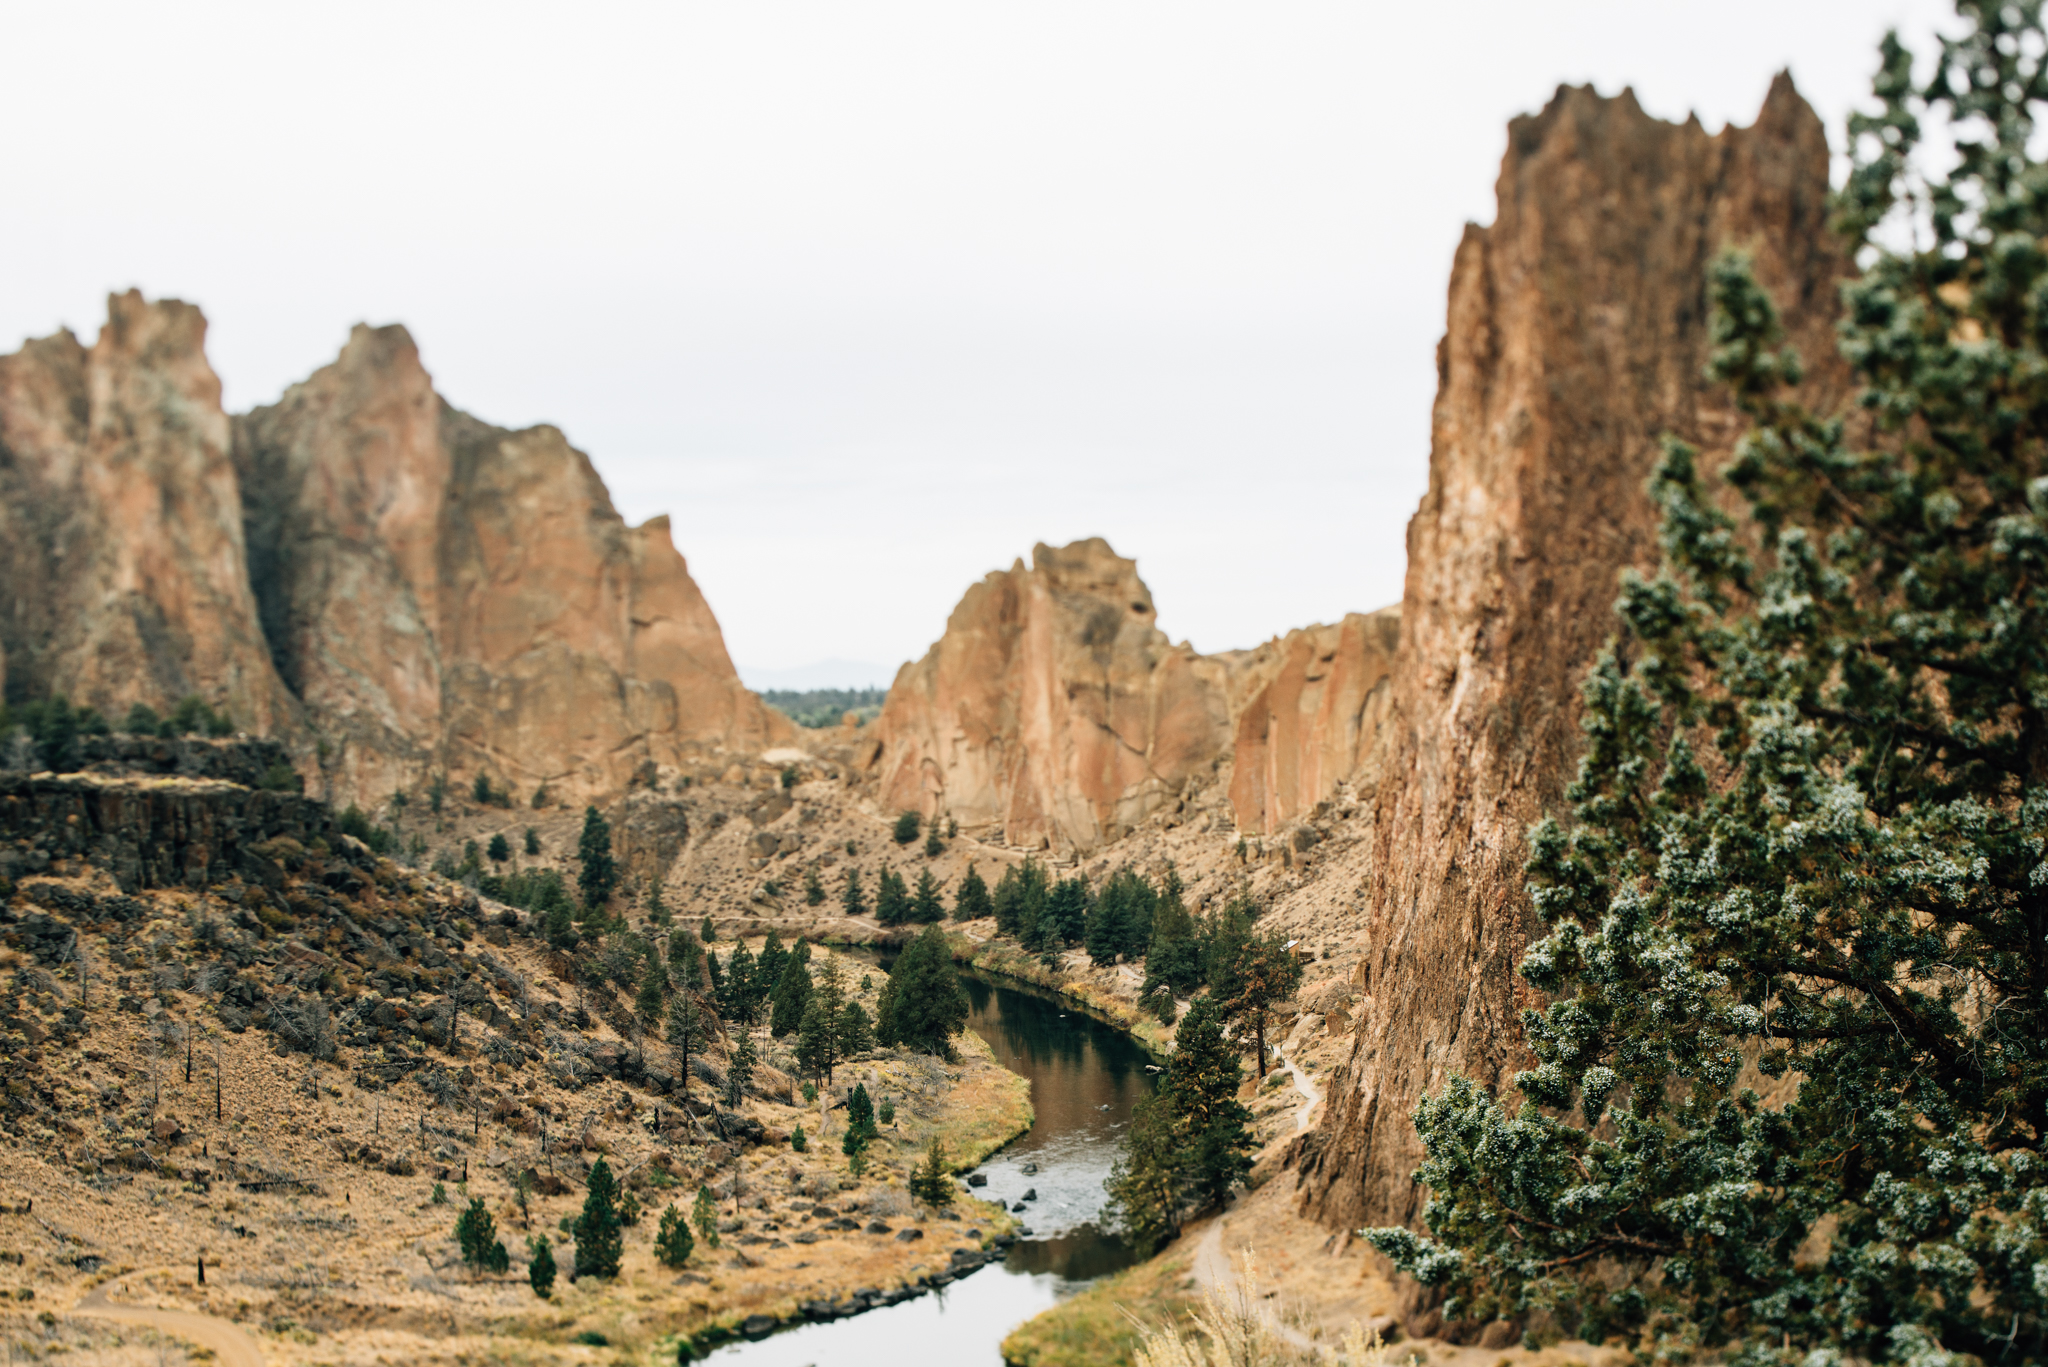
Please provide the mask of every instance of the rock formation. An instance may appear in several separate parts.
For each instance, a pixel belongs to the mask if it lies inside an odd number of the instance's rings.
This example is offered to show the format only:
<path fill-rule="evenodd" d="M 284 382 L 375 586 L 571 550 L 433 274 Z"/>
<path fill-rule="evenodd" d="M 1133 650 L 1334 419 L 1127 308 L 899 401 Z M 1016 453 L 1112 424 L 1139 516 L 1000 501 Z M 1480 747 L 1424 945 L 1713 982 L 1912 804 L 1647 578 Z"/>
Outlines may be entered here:
<path fill-rule="evenodd" d="M 1215 764 L 1229 746 L 1228 667 L 1169 641 L 1156 626 L 1152 597 L 1129 561 L 1097 538 L 1056 549 L 1038 544 L 1029 569 L 1020 562 L 973 585 L 949 617 L 944 635 L 921 660 L 904 666 L 894 682 L 862 762 L 884 806 L 948 814 L 965 825 L 999 827 L 1010 844 L 1086 850 L 1120 834 L 1176 795 L 1191 774 Z"/>
<path fill-rule="evenodd" d="M 1534 927 L 1520 878 L 1526 824 L 1560 804 L 1580 747 L 1578 686 L 1611 628 L 1618 570 L 1655 563 L 1655 517 L 1644 490 L 1661 432 L 1677 432 L 1705 448 L 1704 467 L 1716 469 L 1736 434 L 1735 414 L 1701 375 L 1708 347 L 1703 270 L 1724 246 L 1749 249 L 1824 397 L 1844 385 L 1830 330 L 1843 261 L 1826 229 L 1828 150 L 1821 123 L 1781 75 L 1754 126 L 1709 136 L 1696 121 L 1677 126 L 1647 118 L 1629 93 L 1607 100 L 1588 89 L 1562 89 L 1541 114 L 1512 123 L 1493 227 L 1469 227 L 1455 259 L 1434 421 L 1429 490 L 1411 524 L 1399 646 L 1381 755 L 1369 896 L 1368 1000 L 1319 1141 L 1302 1156 L 1305 1210 L 1334 1225 L 1417 1221 L 1421 1197 L 1408 1178 L 1420 1155 L 1409 1117 L 1416 1098 L 1455 1071 L 1500 1088 L 1524 1061 L 1515 1015 L 1529 993 L 1512 971 Z"/>
<path fill-rule="evenodd" d="M 378 798 L 435 767 L 527 794 L 544 784 L 569 799 L 617 790 L 647 761 L 675 764 L 690 747 L 754 749 L 793 738 L 793 726 L 740 685 L 711 612 L 670 539 L 666 516 L 630 529 L 618 515 L 590 461 L 551 426 L 508 432 L 458 412 L 439 399 L 405 329 L 356 327 L 338 359 L 267 407 L 236 420 L 235 450 L 250 505 L 250 552 L 280 672 L 307 703 L 309 723 L 329 744 L 329 773 L 339 791 Z"/>
<path fill-rule="evenodd" d="M 89 351 L 66 332 L 0 359 L 0 573 L 0 674 L 14 698 L 61 692 L 117 718 L 135 701 L 162 708 L 193 692 L 226 709 L 241 728 L 283 738 L 324 796 L 378 801 L 437 772 L 467 787 L 478 773 L 523 797 L 543 783 L 567 801 L 616 791 L 649 763 L 677 764 L 689 753 L 758 750 L 795 739 L 794 727 L 739 684 L 715 620 L 659 517 L 636 529 L 621 521 L 589 460 L 552 427 L 506 432 L 456 411 L 439 399 L 404 329 L 357 327 L 339 358 L 269 407 L 231 421 L 202 350 L 205 322 L 192 306 L 129 294 L 111 299 L 109 323 Z"/>
<path fill-rule="evenodd" d="M 1230 799 L 1239 830 L 1271 834 L 1310 811 L 1343 781 L 1354 776 L 1373 751 L 1384 723 L 1400 623 L 1398 607 L 1369 614 L 1348 614 L 1338 625 L 1302 627 L 1246 655 L 1240 669 L 1256 687 L 1232 708 L 1235 718 Z"/>
<path fill-rule="evenodd" d="M 109 320 L 90 349 L 66 331 L 0 358 L 0 624 L 0 673 L 12 698 L 64 692 L 118 717 L 137 701 L 160 707 L 200 693 L 243 726 L 265 731 L 290 729 L 297 706 L 273 672 L 245 569 L 241 505 L 219 382 L 204 357 L 205 322 L 197 309 L 175 302 L 148 303 L 132 292 L 109 298 Z"/>

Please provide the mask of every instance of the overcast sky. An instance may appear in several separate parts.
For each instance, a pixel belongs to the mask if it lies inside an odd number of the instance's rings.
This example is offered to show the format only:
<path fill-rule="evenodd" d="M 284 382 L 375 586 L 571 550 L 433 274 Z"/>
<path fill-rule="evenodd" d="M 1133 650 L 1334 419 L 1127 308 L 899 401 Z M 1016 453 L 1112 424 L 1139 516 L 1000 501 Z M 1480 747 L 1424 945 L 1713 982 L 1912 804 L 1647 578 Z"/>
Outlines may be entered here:
<path fill-rule="evenodd" d="M 726 4 L 0 5 L 0 125 L 8 130 L 0 237 L 0 347 L 68 325 L 90 342 L 114 288 L 200 303 L 231 409 L 254 407 L 333 357 L 354 321 L 406 323 L 450 402 L 505 426 L 552 421 L 592 456 L 629 520 L 664 512 L 749 675 L 831 659 L 872 662 L 881 676 L 927 648 L 968 582 L 1045 542 L 1101 535 L 1139 562 L 1169 634 L 1213 651 L 1400 599 L 1404 526 L 1426 481 L 1429 412 L 1450 258 L 1464 221 L 1489 221 L 1507 119 L 1541 107 L 1561 81 L 1633 89 L 1653 114 L 1748 123 L 1774 71 L 1788 65 L 1837 140 L 1888 23 L 1921 35 L 1947 8 L 1913 0 L 1476 0 L 1472 3 L 770 3 Z"/>

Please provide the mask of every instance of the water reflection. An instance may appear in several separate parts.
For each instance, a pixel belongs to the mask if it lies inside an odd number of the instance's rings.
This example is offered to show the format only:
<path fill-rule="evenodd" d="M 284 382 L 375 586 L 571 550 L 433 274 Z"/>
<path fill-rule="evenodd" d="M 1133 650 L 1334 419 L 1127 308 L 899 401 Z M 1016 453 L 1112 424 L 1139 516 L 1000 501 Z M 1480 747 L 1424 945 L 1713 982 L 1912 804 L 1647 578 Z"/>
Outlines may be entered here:
<path fill-rule="evenodd" d="M 971 1006 L 969 1026 L 989 1044 L 998 1061 L 1031 1081 L 1036 1117 L 1032 1129 L 978 1169 L 989 1181 L 975 1194 L 1013 1204 L 1034 1193 L 1019 1215 L 1031 1232 L 1014 1245 L 1005 1259 L 935 1294 L 844 1320 L 787 1330 L 759 1343 L 727 1345 L 712 1355 L 724 1367 L 776 1367 L 814 1363 L 836 1367 L 901 1367 L 909 1350 L 916 1360 L 999 1367 L 1001 1341 L 1013 1328 L 1088 1282 L 1135 1261 L 1127 1245 L 1097 1224 L 1106 1196 L 1103 1187 L 1132 1108 L 1153 1086 L 1149 1055 L 1114 1027 L 1048 992 L 962 973 Z"/>

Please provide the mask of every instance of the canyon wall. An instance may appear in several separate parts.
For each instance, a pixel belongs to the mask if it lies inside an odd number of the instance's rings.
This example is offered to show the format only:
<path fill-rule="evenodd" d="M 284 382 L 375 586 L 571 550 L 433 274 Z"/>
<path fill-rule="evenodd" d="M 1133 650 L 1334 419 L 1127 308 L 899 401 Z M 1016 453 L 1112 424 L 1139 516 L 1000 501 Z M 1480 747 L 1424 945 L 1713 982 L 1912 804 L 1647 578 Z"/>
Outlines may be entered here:
<path fill-rule="evenodd" d="M 1781 75 L 1754 126 L 1708 135 L 1696 121 L 1677 126 L 1646 117 L 1629 93 L 1607 100 L 1588 89 L 1563 89 L 1541 113 L 1512 123 L 1492 227 L 1468 227 L 1456 255 L 1439 366 L 1428 491 L 1410 525 L 1399 643 L 1377 768 L 1365 1002 L 1348 1065 L 1333 1083 L 1323 1131 L 1301 1154 L 1304 1210 L 1333 1225 L 1418 1222 L 1422 1194 L 1408 1179 L 1421 1155 L 1409 1117 L 1417 1098 L 1459 1072 L 1499 1089 L 1525 1061 L 1515 1016 L 1531 995 L 1513 971 L 1534 927 L 1521 879 L 1527 824 L 1560 807 L 1581 746 L 1579 680 L 1612 629 L 1619 570 L 1654 565 L 1656 519 L 1644 489 L 1662 432 L 1675 432 L 1704 447 L 1703 468 L 1718 469 L 1737 432 L 1736 414 L 1700 373 L 1709 353 L 1703 271 L 1724 246 L 1747 248 L 1810 368 L 1812 397 L 1824 402 L 1845 389 L 1831 329 L 1845 263 L 1827 229 L 1828 149 L 1820 121 Z"/>
<path fill-rule="evenodd" d="M 110 299 L 110 320 L 91 349 L 62 333 L 0 360 L 0 661 L 9 697 L 63 693 L 118 720 L 135 701 L 163 709 L 189 693 L 226 708 L 239 728 L 283 739 L 319 795 L 376 803 L 439 772 L 466 790 L 478 774 L 523 800 L 542 785 L 566 802 L 616 792 L 643 766 L 793 742 L 796 729 L 740 685 L 714 619 L 661 518 L 627 527 L 586 456 L 550 426 L 507 432 L 452 409 L 437 394 L 405 329 L 356 327 L 338 359 L 267 407 L 231 420 L 203 351 L 205 322 L 195 307 L 128 294 Z"/>
<path fill-rule="evenodd" d="M 1152 598 L 1131 560 L 1117 556 L 1105 541 L 1091 538 L 1059 549 L 1037 545 L 1029 569 L 1021 561 L 970 586 L 927 655 L 898 672 L 864 755 L 865 772 L 883 806 L 947 814 L 965 826 L 997 829 L 1010 844 L 1070 851 L 1098 847 L 1176 797 L 1191 776 L 1211 768 L 1230 746 L 1228 666 L 1171 643 L 1156 626 Z"/>
<path fill-rule="evenodd" d="M 195 692 L 226 708 L 240 725 L 267 732 L 292 730 L 299 709 L 272 669 L 245 567 L 241 505 L 220 384 L 204 356 L 205 321 L 197 309 L 171 301 L 148 303 L 133 291 L 110 298 L 108 322 L 90 349 L 65 331 L 0 358 L 0 677 L 12 698 L 62 692 L 118 718 L 136 701 L 161 708 Z"/>
<path fill-rule="evenodd" d="M 1355 777 L 1374 752 L 1387 716 L 1400 629 L 1400 609 L 1390 607 L 1371 614 L 1348 614 L 1339 623 L 1298 629 L 1247 654 L 1239 669 L 1253 687 L 1234 706 L 1233 770 L 1229 796 L 1239 830 L 1271 835 L 1307 814 L 1342 781 Z"/>

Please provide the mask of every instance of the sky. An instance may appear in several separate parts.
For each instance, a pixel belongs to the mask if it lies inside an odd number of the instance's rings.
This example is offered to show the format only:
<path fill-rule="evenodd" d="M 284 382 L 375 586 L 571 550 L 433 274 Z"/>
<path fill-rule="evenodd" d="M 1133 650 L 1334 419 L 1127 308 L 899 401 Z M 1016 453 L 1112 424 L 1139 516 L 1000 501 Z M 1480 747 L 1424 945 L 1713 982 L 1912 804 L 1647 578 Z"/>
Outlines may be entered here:
<path fill-rule="evenodd" d="M 1653 115 L 1749 123 L 1775 71 L 1788 66 L 1837 142 L 1889 25 L 1920 43 L 1949 10 L 1923 0 L 1471 0 L 1467 3 L 905 3 L 164 5 L 0 3 L 0 125 L 9 129 L 0 234 L 0 350 L 67 326 L 90 342 L 113 289 L 199 303 L 230 409 L 260 406 L 334 356 L 354 322 L 406 323 L 446 399 L 495 424 L 555 423 L 592 458 L 629 521 L 665 513 L 751 684 L 879 684 L 932 643 L 967 584 L 1046 543 L 1100 535 L 1140 565 L 1168 635 L 1212 652 L 1400 600 L 1406 522 L 1426 484 L 1430 411 L 1451 255 L 1466 221 L 1489 222 L 1507 122 L 1569 83 L 1634 92 Z"/>

